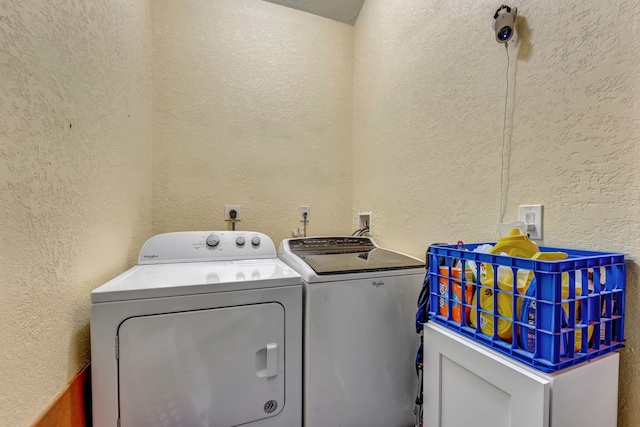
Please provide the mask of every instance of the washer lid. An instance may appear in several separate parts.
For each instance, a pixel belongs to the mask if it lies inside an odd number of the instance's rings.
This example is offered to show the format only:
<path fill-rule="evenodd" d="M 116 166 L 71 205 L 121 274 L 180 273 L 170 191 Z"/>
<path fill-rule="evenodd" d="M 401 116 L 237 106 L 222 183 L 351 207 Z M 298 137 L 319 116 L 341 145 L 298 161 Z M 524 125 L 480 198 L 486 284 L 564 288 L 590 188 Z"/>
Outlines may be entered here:
<path fill-rule="evenodd" d="M 269 288 L 301 284 L 301 277 L 295 271 L 278 259 L 205 262 L 141 265 L 135 266 L 91 292 L 92 303 L 191 295 L 228 291 Z"/>
<path fill-rule="evenodd" d="M 343 274 L 364 272 L 368 272 L 424 268 L 424 263 L 411 257 L 389 250 L 379 248 L 375 248 L 368 251 L 347 253 L 321 254 L 296 254 L 305 262 L 319 275 Z"/>
<path fill-rule="evenodd" d="M 379 248 L 370 237 L 312 237 L 314 238 L 286 239 L 281 246 L 281 252 L 290 252 L 310 266 L 317 275 L 329 275 L 370 272 L 424 268 L 425 263 L 415 258 L 390 250 Z"/>

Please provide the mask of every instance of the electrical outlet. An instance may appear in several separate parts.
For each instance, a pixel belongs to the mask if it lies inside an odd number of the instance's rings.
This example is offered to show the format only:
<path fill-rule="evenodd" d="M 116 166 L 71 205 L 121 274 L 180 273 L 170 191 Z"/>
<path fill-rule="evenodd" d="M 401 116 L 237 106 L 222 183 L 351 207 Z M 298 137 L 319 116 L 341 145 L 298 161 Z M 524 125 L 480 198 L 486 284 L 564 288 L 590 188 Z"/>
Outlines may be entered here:
<path fill-rule="evenodd" d="M 306 212 L 306 221 L 309 222 L 310 218 L 310 206 L 300 206 L 299 209 L 299 220 L 301 221 L 305 221 L 304 213 L 305 214 Z"/>
<path fill-rule="evenodd" d="M 364 229 L 365 228 L 369 228 L 368 233 L 371 234 L 372 226 L 372 213 L 370 212 L 359 212 L 358 215 L 358 230 Z"/>
<path fill-rule="evenodd" d="M 224 215 L 224 219 L 227 221 L 231 221 L 232 219 L 230 215 L 230 211 L 235 210 L 236 212 L 236 216 L 235 220 L 238 221 L 242 219 L 241 210 L 241 205 L 225 205 Z"/>
<path fill-rule="evenodd" d="M 525 230 L 531 240 L 543 240 L 543 205 L 537 204 L 539 205 L 523 205 L 519 206 L 519 220 L 525 224 Z"/>

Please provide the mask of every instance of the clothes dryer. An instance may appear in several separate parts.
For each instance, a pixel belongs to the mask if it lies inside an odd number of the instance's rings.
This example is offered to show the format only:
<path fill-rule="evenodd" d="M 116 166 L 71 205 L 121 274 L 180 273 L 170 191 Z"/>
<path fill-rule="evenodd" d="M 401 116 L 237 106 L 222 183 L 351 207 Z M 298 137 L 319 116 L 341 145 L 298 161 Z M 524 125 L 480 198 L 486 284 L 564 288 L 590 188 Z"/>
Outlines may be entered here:
<path fill-rule="evenodd" d="M 415 425 L 414 404 L 418 384 L 415 368 L 415 354 L 420 342 L 415 330 L 415 306 L 425 273 L 424 261 L 391 250 L 379 248 L 371 237 L 313 237 L 283 240 L 279 248 L 279 257 L 303 277 L 305 307 L 304 340 L 304 418 L 306 427 L 340 426 L 345 427 L 386 427 L 411 426 Z"/>
<path fill-rule="evenodd" d="M 268 236 L 253 232 L 214 232 L 201 231 L 162 234 L 149 239 L 142 248 L 137 265 L 91 292 L 91 331 L 93 427 L 143 427 L 148 426 L 229 427 L 234 426 L 301 427 L 302 361 L 302 292 L 300 276 L 277 258 L 274 244 Z"/>

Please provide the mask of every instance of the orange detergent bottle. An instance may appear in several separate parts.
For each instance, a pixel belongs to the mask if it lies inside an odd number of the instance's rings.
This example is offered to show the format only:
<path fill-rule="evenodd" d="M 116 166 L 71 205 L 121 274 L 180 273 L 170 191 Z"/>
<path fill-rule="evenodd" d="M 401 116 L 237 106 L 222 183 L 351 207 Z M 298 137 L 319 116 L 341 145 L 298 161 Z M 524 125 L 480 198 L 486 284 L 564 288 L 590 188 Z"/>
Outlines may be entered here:
<path fill-rule="evenodd" d="M 460 301 L 462 301 L 462 267 L 451 267 L 451 275 L 449 275 L 449 267 L 445 266 L 441 266 L 439 270 L 440 274 L 439 281 L 439 311 L 442 316 L 449 317 L 448 295 L 449 283 L 450 277 L 452 285 L 451 318 L 457 322 L 462 322 Z M 473 271 L 470 269 L 466 269 L 464 282 L 465 292 L 465 297 L 464 302 L 471 305 L 473 290 Z M 465 307 L 465 318 L 469 318 L 470 307 Z"/>

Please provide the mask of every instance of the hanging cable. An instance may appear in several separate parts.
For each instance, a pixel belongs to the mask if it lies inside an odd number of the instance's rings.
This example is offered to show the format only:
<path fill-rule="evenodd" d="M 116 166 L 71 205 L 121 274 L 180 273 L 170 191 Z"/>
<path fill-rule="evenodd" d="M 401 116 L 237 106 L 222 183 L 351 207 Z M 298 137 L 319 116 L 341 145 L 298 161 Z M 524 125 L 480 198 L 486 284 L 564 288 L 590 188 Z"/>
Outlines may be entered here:
<path fill-rule="evenodd" d="M 369 232 L 369 228 L 367 227 L 364 228 L 359 231 L 358 236 L 363 236 L 367 233 Z"/>
<path fill-rule="evenodd" d="M 504 209 L 503 205 L 504 201 L 504 179 L 506 134 L 506 128 L 508 105 L 509 83 L 509 75 L 510 61 L 508 49 L 508 43 L 504 43 L 507 60 L 506 75 L 506 84 L 504 108 L 501 155 L 500 182 L 500 198 L 499 213 L 498 224 L 502 223 L 504 213 Z M 496 233 L 495 237 L 497 237 L 497 226 L 496 229 Z"/>
<path fill-rule="evenodd" d="M 306 212 L 304 212 L 303 215 L 303 237 L 306 237 L 307 235 L 307 217 L 308 213 Z"/>
<path fill-rule="evenodd" d="M 229 215 L 231 219 L 232 227 L 232 231 L 235 231 L 235 224 L 237 215 L 237 211 L 234 209 L 233 209 L 229 211 Z"/>
<path fill-rule="evenodd" d="M 363 227 L 355 230 L 351 235 L 352 236 L 363 236 L 367 233 L 370 233 L 369 222 L 367 221 L 365 221 Z"/>

